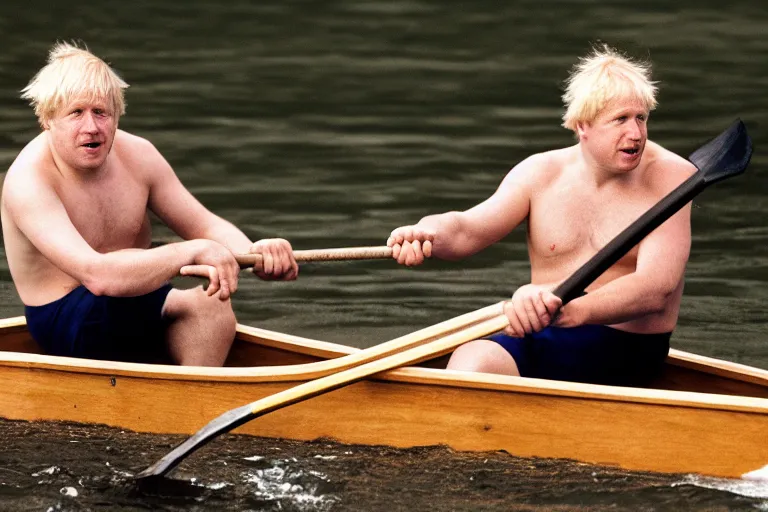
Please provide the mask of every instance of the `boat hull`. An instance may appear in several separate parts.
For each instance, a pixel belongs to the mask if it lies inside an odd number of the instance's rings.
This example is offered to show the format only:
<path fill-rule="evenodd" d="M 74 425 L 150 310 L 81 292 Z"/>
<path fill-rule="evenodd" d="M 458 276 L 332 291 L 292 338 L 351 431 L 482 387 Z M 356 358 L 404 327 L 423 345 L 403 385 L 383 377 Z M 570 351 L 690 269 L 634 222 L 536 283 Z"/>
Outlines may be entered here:
<path fill-rule="evenodd" d="M 503 450 L 518 456 L 564 458 L 637 470 L 694 473 L 734 478 L 768 465 L 768 398 L 650 389 L 621 388 L 467 373 L 412 367 L 392 371 L 274 412 L 242 426 L 234 432 L 262 436 L 306 440 L 328 437 L 345 443 L 404 447 L 443 444 L 458 450 Z M 280 366 L 259 375 L 245 368 L 209 370 L 168 367 L 150 371 L 148 365 L 90 362 L 91 368 L 72 359 L 8 352 L 0 360 L 0 417 L 22 420 L 52 420 L 104 424 L 141 432 L 191 434 L 223 412 L 280 391 L 304 381 L 300 375 L 280 375 Z M 331 344 L 293 351 L 281 342 L 267 346 L 251 341 L 252 346 L 264 348 L 278 362 L 280 352 L 292 354 L 293 362 L 306 362 L 345 351 Z M 745 383 L 760 390 L 761 369 Z M 24 330 L 17 326 L 14 336 L 23 344 Z"/>

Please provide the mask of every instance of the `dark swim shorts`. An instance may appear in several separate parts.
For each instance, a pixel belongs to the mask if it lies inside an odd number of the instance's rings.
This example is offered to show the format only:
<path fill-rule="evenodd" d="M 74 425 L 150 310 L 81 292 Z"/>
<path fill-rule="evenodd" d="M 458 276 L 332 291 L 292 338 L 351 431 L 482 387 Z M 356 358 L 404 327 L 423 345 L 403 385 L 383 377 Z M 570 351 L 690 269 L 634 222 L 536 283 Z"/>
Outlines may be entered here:
<path fill-rule="evenodd" d="M 649 384 L 660 371 L 669 351 L 671 333 L 641 334 L 627 332 L 601 325 L 586 325 L 573 328 L 548 327 L 537 333 L 533 333 L 522 339 L 500 334 L 488 338 L 498 343 L 514 358 L 521 376 L 566 381 L 627 386 L 641 386 Z"/>
<path fill-rule="evenodd" d="M 119 297 L 95 296 L 82 285 L 56 301 L 40 306 L 25 306 L 25 314 L 30 334 L 46 353 L 52 355 L 94 359 L 133 362 L 170 363 L 165 341 L 167 321 L 162 318 L 162 309 L 167 296 L 172 287 L 167 284 L 146 295 L 134 297 Z"/>

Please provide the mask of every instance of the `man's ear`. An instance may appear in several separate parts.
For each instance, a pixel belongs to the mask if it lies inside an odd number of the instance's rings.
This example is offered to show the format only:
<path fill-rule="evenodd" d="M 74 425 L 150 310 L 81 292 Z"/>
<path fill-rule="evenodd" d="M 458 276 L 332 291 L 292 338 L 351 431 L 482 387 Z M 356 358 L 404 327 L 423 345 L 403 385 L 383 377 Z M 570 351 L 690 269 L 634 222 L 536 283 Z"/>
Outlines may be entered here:
<path fill-rule="evenodd" d="M 589 123 L 585 121 L 578 121 L 576 124 L 576 133 L 580 141 L 582 139 L 586 136 L 586 129 L 589 125 Z"/>

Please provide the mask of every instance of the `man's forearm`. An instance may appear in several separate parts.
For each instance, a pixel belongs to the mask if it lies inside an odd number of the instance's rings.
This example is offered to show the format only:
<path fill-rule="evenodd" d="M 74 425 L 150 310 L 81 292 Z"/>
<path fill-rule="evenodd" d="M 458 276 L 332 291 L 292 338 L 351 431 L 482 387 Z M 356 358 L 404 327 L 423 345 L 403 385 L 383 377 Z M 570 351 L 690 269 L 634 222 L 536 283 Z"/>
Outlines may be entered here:
<path fill-rule="evenodd" d="M 176 276 L 180 268 L 193 262 L 196 254 L 194 242 L 178 242 L 150 249 L 128 249 L 97 255 L 86 265 L 81 280 L 83 285 L 96 295 L 104 295 L 117 297 L 142 295 L 155 290 Z"/>
<path fill-rule="evenodd" d="M 198 238 L 202 238 L 215 241 L 223 245 L 235 254 L 244 254 L 249 252 L 252 242 L 243 232 L 231 223 L 217 216 L 216 219 L 203 229 Z"/>
<path fill-rule="evenodd" d="M 446 260 L 458 260 L 468 256 L 476 252 L 469 241 L 468 237 L 459 212 L 448 212 L 441 214 L 428 216 L 421 219 L 417 226 L 430 230 L 435 233 L 434 239 L 432 245 L 432 256 Z"/>
<path fill-rule="evenodd" d="M 614 280 L 582 297 L 573 300 L 562 309 L 564 318 L 573 320 L 574 325 L 590 324 L 611 325 L 634 320 L 643 316 L 663 311 L 667 305 L 672 292 L 644 277 L 634 274 L 630 274 Z"/>

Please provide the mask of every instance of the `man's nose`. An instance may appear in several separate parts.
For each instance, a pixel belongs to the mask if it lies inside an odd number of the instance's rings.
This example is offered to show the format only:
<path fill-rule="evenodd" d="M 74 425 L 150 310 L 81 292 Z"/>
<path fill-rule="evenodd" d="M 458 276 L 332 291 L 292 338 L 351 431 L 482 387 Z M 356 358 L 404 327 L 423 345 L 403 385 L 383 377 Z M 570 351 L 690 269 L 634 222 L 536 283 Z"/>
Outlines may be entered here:
<path fill-rule="evenodd" d="M 628 131 L 629 129 L 628 136 L 633 140 L 640 140 L 642 136 L 642 128 L 639 121 L 635 121 L 628 124 Z"/>
<path fill-rule="evenodd" d="M 82 127 L 83 131 L 91 133 L 98 131 L 98 127 L 93 114 L 89 112 L 84 115 L 84 121 Z"/>

